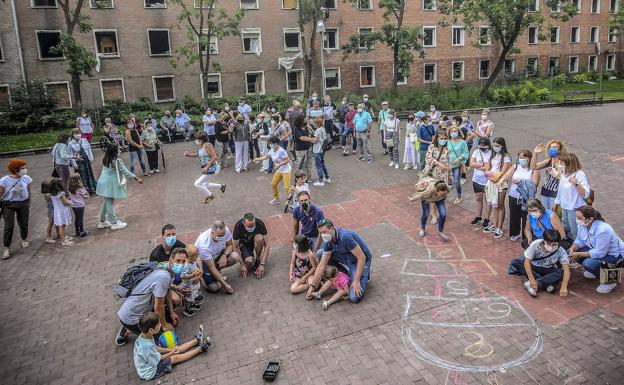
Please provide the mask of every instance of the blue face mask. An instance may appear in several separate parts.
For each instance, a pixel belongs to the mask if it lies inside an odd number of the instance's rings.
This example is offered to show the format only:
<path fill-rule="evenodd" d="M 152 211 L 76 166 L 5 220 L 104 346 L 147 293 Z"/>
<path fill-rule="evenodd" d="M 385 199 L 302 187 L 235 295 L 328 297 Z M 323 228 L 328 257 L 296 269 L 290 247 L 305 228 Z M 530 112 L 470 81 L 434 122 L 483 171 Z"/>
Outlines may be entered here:
<path fill-rule="evenodd" d="M 455 131 L 450 133 L 451 138 L 457 138 L 459 135 L 459 133 Z"/>
<path fill-rule="evenodd" d="M 500 146 L 492 146 L 493 151 L 497 153 L 500 153 L 502 151 L 502 147 Z"/>
<path fill-rule="evenodd" d="M 179 263 L 174 263 L 172 267 L 172 271 L 176 274 L 180 274 L 182 271 L 184 265 Z"/>
<path fill-rule="evenodd" d="M 519 165 L 524 167 L 525 166 L 528 164 L 528 159 L 519 159 L 518 162 Z"/>
<path fill-rule="evenodd" d="M 440 139 L 439 138 L 438 143 L 441 146 L 445 146 L 447 144 L 447 140 L 445 139 Z"/>
<path fill-rule="evenodd" d="M 164 241 L 167 246 L 172 247 L 173 247 L 176 242 L 176 235 L 170 235 L 172 236 L 167 236 Z"/>
<path fill-rule="evenodd" d="M 246 226 L 245 230 L 249 233 L 253 233 L 256 227 L 257 226 L 252 226 L 254 227 L 248 228 Z"/>
<path fill-rule="evenodd" d="M 552 147 L 548 150 L 548 154 L 550 158 L 553 158 L 558 156 L 559 152 L 557 148 L 553 147 Z"/>

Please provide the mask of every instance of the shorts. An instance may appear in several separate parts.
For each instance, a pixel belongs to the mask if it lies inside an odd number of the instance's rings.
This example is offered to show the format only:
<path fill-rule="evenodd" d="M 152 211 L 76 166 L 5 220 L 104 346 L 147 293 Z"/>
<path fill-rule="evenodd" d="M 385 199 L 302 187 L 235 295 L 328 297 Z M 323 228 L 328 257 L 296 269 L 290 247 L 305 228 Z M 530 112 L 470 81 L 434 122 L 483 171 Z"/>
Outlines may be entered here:
<path fill-rule="evenodd" d="M 239 250 L 241 255 L 243 259 L 245 259 L 249 257 L 255 257 L 255 254 L 254 245 L 249 245 L 244 243 L 240 243 L 239 246 Z"/>
<path fill-rule="evenodd" d="M 172 362 L 170 358 L 166 358 L 165 360 L 160 361 L 157 365 L 156 373 L 155 374 L 151 379 L 157 379 L 163 376 L 172 372 Z"/>
<path fill-rule="evenodd" d="M 485 187 L 487 186 L 479 184 L 473 181 L 472 183 L 473 187 L 474 194 L 475 193 L 484 193 L 485 191 Z"/>

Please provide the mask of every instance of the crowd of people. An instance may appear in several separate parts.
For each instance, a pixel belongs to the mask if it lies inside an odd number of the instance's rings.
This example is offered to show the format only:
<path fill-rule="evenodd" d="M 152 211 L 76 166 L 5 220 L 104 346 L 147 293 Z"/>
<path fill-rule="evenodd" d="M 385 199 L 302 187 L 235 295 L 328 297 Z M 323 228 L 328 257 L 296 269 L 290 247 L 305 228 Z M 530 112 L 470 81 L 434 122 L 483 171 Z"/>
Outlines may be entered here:
<path fill-rule="evenodd" d="M 41 192 L 47 204 L 48 224 L 46 243 L 68 246 L 90 234 L 84 223 L 85 202 L 96 194 L 102 200 L 97 228 L 117 230 L 128 226 L 116 217 L 114 201 L 126 198 L 128 180 L 144 183 L 134 168 L 138 161 L 144 178 L 160 173 L 159 150 L 177 137 L 195 141 L 196 150 L 183 152 L 184 157 L 199 159 L 199 173 L 193 184 L 205 204 L 215 200 L 214 188 L 225 194 L 227 185 L 216 180 L 223 169 L 231 166 L 236 173 L 249 172 L 254 164 L 262 164 L 258 171 L 271 175 L 272 206 L 282 203 L 279 185 L 283 185 L 286 210 L 292 211 L 292 243 L 288 277 L 291 294 L 305 293 L 306 300 L 321 299 L 329 289 L 334 293 L 322 302 L 323 310 L 343 298 L 357 304 L 363 297 L 371 277 L 372 254 L 363 239 L 354 231 L 336 227 L 311 200 L 310 184 L 320 188 L 332 182 L 324 154 L 337 148 L 342 156 L 369 163 L 375 161 L 371 145 L 379 145 L 391 169 L 413 170 L 416 191 L 408 200 L 421 202 L 419 237 L 426 237 L 426 222 L 431 221 L 443 241 L 450 240 L 444 231 L 447 218 L 446 198 L 454 190 L 454 205 L 462 203 L 464 186 L 470 176 L 476 203 L 474 217 L 470 224 L 500 240 L 504 235 L 503 223 L 509 214 L 509 241 L 521 243 L 525 255 L 510 262 L 509 273 L 527 277 L 523 285 L 530 295 L 537 296 L 538 291 L 554 292 L 558 284 L 560 296 L 567 296 L 571 269 L 583 265 L 585 278 L 598 279 L 601 268 L 621 266 L 624 258 L 624 243 L 593 206 L 593 192 L 578 157 L 559 139 L 511 154 L 505 138 L 494 135 L 495 125 L 487 108 L 475 122 L 466 111 L 454 116 L 444 115 L 431 105 L 428 112 L 408 112 L 404 123 L 386 101 L 376 115 L 367 95 L 357 102 L 345 97 L 337 107 L 327 95 L 321 101 L 315 93 L 308 102 L 296 100 L 283 112 L 273 105 L 256 114 L 242 98 L 235 109 L 225 103 L 217 109 L 207 108 L 202 118 L 203 129 L 197 131 L 188 114 L 176 109 L 174 116 L 168 111 L 158 120 L 150 115 L 141 123 L 133 113 L 128 119 L 124 134 L 107 118 L 104 129 L 108 141 L 99 178 L 94 177 L 92 144 L 94 121 L 84 112 L 77 118 L 74 130 L 60 135 L 52 150 L 52 177 L 41 182 Z M 264 278 L 270 255 L 269 229 L 261 219 L 248 212 L 231 227 L 219 220 L 202 232 L 191 246 L 178 240 L 175 226 L 168 224 L 162 228 L 162 242 L 150 253 L 148 273 L 132 286 L 118 313 L 121 326 L 115 342 L 121 345 L 134 335 L 136 370 L 143 379 L 157 378 L 171 371 L 171 365 L 186 360 L 206 350 L 211 343 L 200 328 L 197 338 L 174 349 L 156 346 L 154 340 L 178 324 L 177 307 L 189 318 L 201 310 L 205 293 L 235 292 L 223 271 L 236 266 L 242 280 L 252 273 L 258 279 Z M 28 225 L 32 179 L 23 160 L 15 159 L 8 162 L 8 174 L 0 179 L 4 227 L 3 259 L 9 258 L 16 217 L 23 249 L 29 246 Z M 610 293 L 617 284 L 603 282 L 597 288 L 598 293 Z M 129 168 L 120 155 L 127 149 L 129 153 Z M 373 120 L 378 122 L 378 135 L 373 135 Z M 312 159 L 316 168 L 316 182 L 313 178 Z M 71 223 L 75 229 L 73 236 L 68 234 Z"/>

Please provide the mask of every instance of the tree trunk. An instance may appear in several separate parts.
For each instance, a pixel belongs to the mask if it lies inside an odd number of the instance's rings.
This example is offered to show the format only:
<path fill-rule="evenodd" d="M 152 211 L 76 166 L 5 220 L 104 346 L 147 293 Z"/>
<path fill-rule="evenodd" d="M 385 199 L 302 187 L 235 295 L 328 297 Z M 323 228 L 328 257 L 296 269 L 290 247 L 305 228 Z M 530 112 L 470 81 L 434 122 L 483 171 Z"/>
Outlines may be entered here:
<path fill-rule="evenodd" d="M 304 86 L 303 99 L 305 100 L 309 99 L 311 86 L 312 72 L 313 66 L 313 62 L 310 58 L 305 55 L 303 61 L 304 61 L 305 75 Z"/>
<path fill-rule="evenodd" d="M 392 94 L 396 95 L 397 93 L 398 72 L 399 68 L 398 55 L 399 48 L 397 44 L 395 44 L 393 48 L 393 73 L 391 89 Z"/>
<path fill-rule="evenodd" d="M 74 110 L 79 111 L 81 111 L 83 107 L 82 101 L 81 90 L 81 83 L 80 78 L 78 75 L 72 74 L 71 77 L 71 81 L 74 97 L 74 101 L 73 106 Z"/>
<path fill-rule="evenodd" d="M 503 44 L 503 49 L 500 54 L 498 60 L 497 64 L 484 85 L 480 92 L 480 96 L 483 98 L 487 96 L 487 93 L 489 89 L 502 69 L 503 69 L 507 53 L 510 51 L 513 46 L 513 41 L 504 46 Z"/>

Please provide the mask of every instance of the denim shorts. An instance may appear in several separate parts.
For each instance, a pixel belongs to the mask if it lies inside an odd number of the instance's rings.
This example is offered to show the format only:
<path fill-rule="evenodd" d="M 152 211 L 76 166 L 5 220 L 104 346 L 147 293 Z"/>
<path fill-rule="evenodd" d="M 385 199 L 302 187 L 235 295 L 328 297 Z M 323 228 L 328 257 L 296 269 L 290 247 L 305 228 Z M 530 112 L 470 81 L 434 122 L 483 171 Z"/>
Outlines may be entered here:
<path fill-rule="evenodd" d="M 155 379 L 159 378 L 163 376 L 172 372 L 172 363 L 170 358 L 166 358 L 165 360 L 160 361 L 157 365 L 157 369 L 155 374 L 152 378 L 152 380 Z"/>

